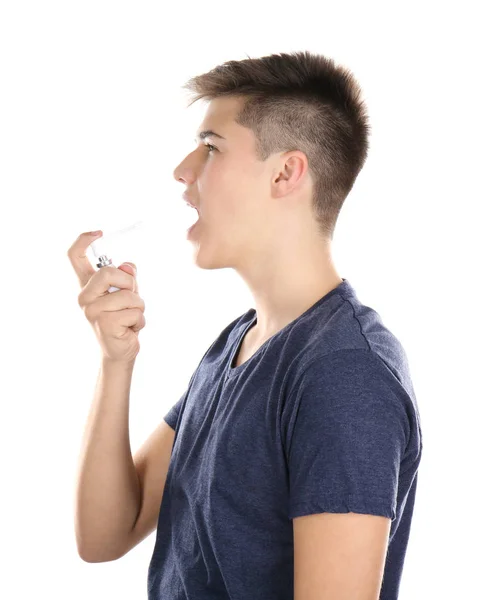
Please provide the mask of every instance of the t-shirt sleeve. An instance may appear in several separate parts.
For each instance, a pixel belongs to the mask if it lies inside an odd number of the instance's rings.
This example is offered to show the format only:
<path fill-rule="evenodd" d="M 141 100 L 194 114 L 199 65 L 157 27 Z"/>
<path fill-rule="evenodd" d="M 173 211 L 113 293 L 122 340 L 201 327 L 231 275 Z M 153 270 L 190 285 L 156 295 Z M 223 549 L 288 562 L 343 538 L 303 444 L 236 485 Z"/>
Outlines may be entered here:
<path fill-rule="evenodd" d="M 164 420 L 175 430 L 176 430 L 179 413 L 182 405 L 186 397 L 188 389 L 186 390 L 178 401 L 175 403 L 164 417 Z"/>
<path fill-rule="evenodd" d="M 191 376 L 187 388 L 184 392 L 180 398 L 171 408 L 168 412 L 163 418 L 175 431 L 176 429 L 180 412 L 183 404 L 188 394 L 191 387 L 193 381 L 198 371 L 206 356 L 216 343 L 217 338 L 207 349 L 201 359 L 197 367 Z M 233 323 L 228 326 L 228 328 L 238 321 L 237 318 Z"/>
<path fill-rule="evenodd" d="M 405 391 L 388 367 L 372 350 L 352 349 L 333 352 L 310 362 L 291 390 L 291 411 L 286 425 L 287 453 L 290 486 L 289 507 L 289 518 L 322 512 L 341 513 L 353 512 L 384 516 L 395 520 L 400 465 L 410 436 L 410 425 L 402 395 Z"/>

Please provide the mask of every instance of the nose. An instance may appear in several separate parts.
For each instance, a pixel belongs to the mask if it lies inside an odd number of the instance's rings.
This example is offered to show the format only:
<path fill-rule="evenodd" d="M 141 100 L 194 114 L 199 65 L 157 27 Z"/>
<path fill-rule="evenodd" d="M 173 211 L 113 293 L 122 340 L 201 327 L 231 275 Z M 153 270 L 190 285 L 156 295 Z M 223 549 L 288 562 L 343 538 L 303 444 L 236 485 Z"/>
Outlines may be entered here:
<path fill-rule="evenodd" d="M 195 169 L 189 167 L 190 163 L 189 159 L 193 152 L 187 155 L 176 167 L 173 171 L 173 176 L 176 181 L 182 182 L 186 183 L 186 179 L 190 179 L 190 173 Z"/>
<path fill-rule="evenodd" d="M 182 182 L 183 180 L 180 174 L 180 168 L 182 163 L 180 163 L 180 164 L 176 166 L 173 172 L 173 176 L 176 181 L 180 181 Z"/>

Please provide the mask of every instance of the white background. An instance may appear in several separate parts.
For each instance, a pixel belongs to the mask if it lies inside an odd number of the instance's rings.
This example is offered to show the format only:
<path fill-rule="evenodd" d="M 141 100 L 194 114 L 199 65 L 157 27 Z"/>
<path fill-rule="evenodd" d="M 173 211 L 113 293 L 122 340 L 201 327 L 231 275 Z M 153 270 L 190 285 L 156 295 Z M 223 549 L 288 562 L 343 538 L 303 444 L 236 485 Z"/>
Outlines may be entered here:
<path fill-rule="evenodd" d="M 206 349 L 228 323 L 255 305 L 248 289 L 233 270 L 202 271 L 192 263 L 192 245 L 184 236 L 195 215 L 180 198 L 185 186 L 172 178 L 173 169 L 194 146 L 193 139 L 205 109 L 201 101 L 188 109 L 181 87 L 189 78 L 227 60 L 300 50 L 325 54 L 352 70 L 364 91 L 372 126 L 370 156 L 342 210 L 331 248 L 338 272 L 354 286 L 361 301 L 376 310 L 406 349 L 422 419 L 424 449 L 412 528 L 401 585 L 400 600 L 494 598 L 501 588 L 498 572 L 500 527 L 499 510 L 499 329 L 499 179 L 499 34 L 494 2 L 252 3 L 83 2 L 6 0 L 0 7 L 0 196 L 2 204 L 2 356 L 0 437 L 2 464 L 1 524 L 3 553 L 0 596 L 10 600 L 43 597 L 70 599 L 146 598 L 146 576 L 155 540 L 154 533 L 119 561 L 91 565 L 78 558 L 73 527 L 73 500 L 78 452 L 98 372 L 100 352 L 96 338 L 77 303 L 79 284 L 65 253 L 79 233 L 93 229 L 112 230 L 143 219 L 146 226 L 123 247 L 112 248 L 113 262 L 134 261 L 147 321 L 133 375 L 130 408 L 130 445 L 134 452 L 182 394 Z"/>

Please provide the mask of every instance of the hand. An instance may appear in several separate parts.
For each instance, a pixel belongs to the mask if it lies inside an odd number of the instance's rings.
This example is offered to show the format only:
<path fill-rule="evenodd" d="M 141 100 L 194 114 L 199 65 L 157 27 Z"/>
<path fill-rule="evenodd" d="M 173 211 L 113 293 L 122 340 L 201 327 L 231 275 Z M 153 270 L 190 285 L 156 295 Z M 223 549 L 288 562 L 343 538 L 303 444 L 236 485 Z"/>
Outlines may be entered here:
<path fill-rule="evenodd" d="M 140 348 L 138 333 L 145 325 L 144 311 L 146 306 L 138 293 L 135 267 L 134 263 L 123 263 L 117 269 L 113 266 L 103 267 L 95 271 L 86 255 L 86 250 L 91 243 L 100 237 L 102 233 L 93 236 L 89 233 L 81 233 L 66 253 L 79 279 L 81 290 L 77 300 L 94 331 L 101 347 L 104 358 L 111 361 L 130 364 L 134 362 Z M 108 293 L 109 286 L 119 287 L 119 291 Z"/>

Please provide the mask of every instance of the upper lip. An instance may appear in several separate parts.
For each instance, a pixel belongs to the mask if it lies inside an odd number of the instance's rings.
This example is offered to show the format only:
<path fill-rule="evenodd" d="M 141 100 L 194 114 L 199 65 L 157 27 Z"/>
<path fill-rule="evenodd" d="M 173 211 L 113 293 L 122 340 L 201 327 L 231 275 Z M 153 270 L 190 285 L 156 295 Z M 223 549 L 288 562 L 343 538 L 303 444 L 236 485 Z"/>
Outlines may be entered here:
<path fill-rule="evenodd" d="M 198 212 L 198 207 L 193 203 L 187 193 L 185 191 L 182 196 L 186 203 L 197 210 Z"/>

